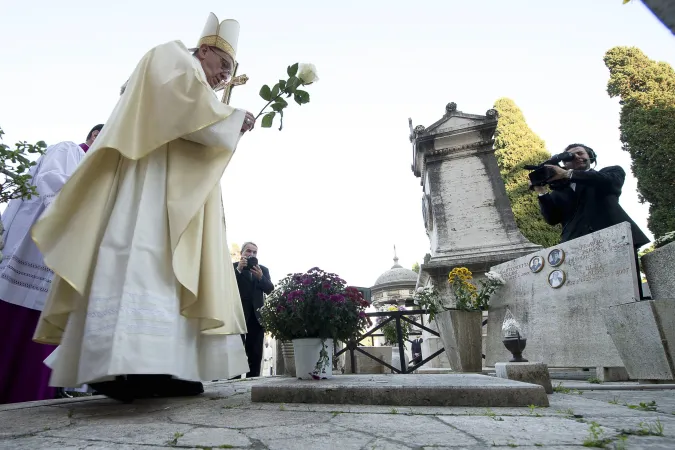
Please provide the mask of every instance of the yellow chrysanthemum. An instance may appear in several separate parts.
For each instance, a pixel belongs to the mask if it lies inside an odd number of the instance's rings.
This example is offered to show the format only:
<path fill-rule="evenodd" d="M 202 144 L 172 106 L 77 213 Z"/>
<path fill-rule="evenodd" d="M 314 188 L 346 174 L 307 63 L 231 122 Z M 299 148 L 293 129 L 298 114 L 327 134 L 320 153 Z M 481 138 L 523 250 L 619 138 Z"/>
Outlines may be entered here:
<path fill-rule="evenodd" d="M 454 268 L 449 274 L 448 277 L 449 282 L 453 283 L 454 281 L 458 279 L 462 281 L 467 281 L 472 279 L 472 272 L 464 267 Z"/>

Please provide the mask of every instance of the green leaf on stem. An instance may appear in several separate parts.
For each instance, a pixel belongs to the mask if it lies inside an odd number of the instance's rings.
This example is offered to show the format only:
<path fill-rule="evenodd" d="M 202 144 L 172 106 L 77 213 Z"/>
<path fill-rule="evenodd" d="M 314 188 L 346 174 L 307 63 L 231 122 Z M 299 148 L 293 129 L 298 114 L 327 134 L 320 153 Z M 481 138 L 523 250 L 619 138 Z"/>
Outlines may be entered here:
<path fill-rule="evenodd" d="M 273 99 L 279 95 L 280 91 L 280 84 L 278 83 L 272 88 L 271 95 L 271 99 L 269 100 Z"/>
<path fill-rule="evenodd" d="M 288 80 L 286 84 L 285 92 L 289 93 L 290 94 L 294 93 L 301 84 L 302 83 L 300 79 L 294 76 L 291 76 Z"/>
<path fill-rule="evenodd" d="M 310 99 L 310 97 L 309 93 L 303 90 L 296 90 L 294 96 L 294 100 L 300 105 L 304 104 L 309 103 Z"/>
<path fill-rule="evenodd" d="M 268 113 L 264 116 L 263 117 L 261 125 L 264 128 L 271 128 L 273 121 L 274 118 L 276 113 L 275 112 L 271 112 L 269 113 Z"/>
<path fill-rule="evenodd" d="M 281 112 L 287 105 L 288 104 L 283 104 L 278 102 L 271 105 L 272 109 L 277 112 Z"/>
<path fill-rule="evenodd" d="M 287 73 L 290 78 L 295 77 L 298 71 L 299 64 L 297 63 L 296 63 L 287 68 Z"/>
<path fill-rule="evenodd" d="M 283 104 L 284 106 L 288 106 L 288 102 L 282 98 L 280 98 L 275 101 L 277 103 Z"/>
<path fill-rule="evenodd" d="M 269 86 L 264 84 L 260 91 L 259 95 L 266 101 L 271 101 L 273 97 L 272 96 L 272 92 Z"/>
<path fill-rule="evenodd" d="M 279 80 L 278 86 L 279 85 L 281 91 L 283 91 L 285 88 L 286 84 L 286 80 Z"/>

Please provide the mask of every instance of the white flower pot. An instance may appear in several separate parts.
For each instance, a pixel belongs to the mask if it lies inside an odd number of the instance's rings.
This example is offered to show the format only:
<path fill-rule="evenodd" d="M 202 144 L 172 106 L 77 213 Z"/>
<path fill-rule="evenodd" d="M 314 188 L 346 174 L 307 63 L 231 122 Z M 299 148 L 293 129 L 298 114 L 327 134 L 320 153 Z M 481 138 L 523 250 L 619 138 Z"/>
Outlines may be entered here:
<path fill-rule="evenodd" d="M 323 344 L 320 338 L 293 339 L 293 341 L 296 375 L 298 379 L 321 379 L 332 378 L 333 339 L 326 339 Z M 320 372 L 317 369 L 317 365 L 323 345 L 324 345 L 328 356 L 328 362 L 322 367 Z"/>
<path fill-rule="evenodd" d="M 282 341 L 281 346 L 282 357 L 284 362 L 284 371 L 283 375 L 294 377 L 296 373 L 295 368 L 294 346 L 292 342 Z"/>

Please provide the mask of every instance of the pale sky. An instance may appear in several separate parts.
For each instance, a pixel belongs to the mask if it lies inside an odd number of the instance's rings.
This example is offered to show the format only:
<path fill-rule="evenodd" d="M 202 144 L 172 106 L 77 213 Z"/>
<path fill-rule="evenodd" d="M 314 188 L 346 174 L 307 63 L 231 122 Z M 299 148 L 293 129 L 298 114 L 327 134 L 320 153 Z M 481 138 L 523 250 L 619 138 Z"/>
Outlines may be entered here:
<path fill-rule="evenodd" d="M 257 95 L 261 86 L 285 77 L 286 66 L 298 61 L 316 64 L 321 81 L 308 87 L 312 102 L 301 107 L 292 102 L 287 111 L 284 130 L 258 128 L 243 137 L 222 182 L 230 243 L 252 240 L 259 244 L 259 260 L 269 268 L 274 282 L 290 272 L 303 271 L 315 266 L 338 273 L 351 284 L 368 287 L 391 265 L 395 243 L 402 266 L 410 267 L 430 250 L 421 215 L 421 186 L 411 171 L 412 154 L 407 119 L 427 127 L 443 115 L 445 105 L 452 100 L 466 113 L 484 114 L 500 96 L 511 97 L 523 111 L 530 127 L 545 141 L 549 151 L 556 153 L 575 141 L 591 146 L 599 154 L 599 167 L 619 164 L 629 173 L 620 202 L 646 233 L 647 208 L 638 203 L 628 155 L 619 142 L 619 104 L 605 94 L 608 72 L 602 61 L 605 51 L 616 45 L 637 46 L 653 59 L 675 64 L 675 38 L 638 0 L 623 6 L 621 0 L 545 0 L 343 1 L 329 3 L 269 0 L 250 2 L 123 0 L 112 2 L 35 0 L 4 2 L 0 16 L 2 67 L 0 74 L 0 126 L 6 131 L 5 142 L 45 140 L 50 145 L 67 139 L 81 143 L 92 126 L 106 121 L 118 98 L 120 88 L 145 52 L 169 40 L 181 40 L 188 46 L 194 46 L 211 10 L 221 19 L 234 18 L 242 24 L 238 52 L 240 71 L 250 77 L 248 85 L 234 89 L 231 105 L 257 113 L 265 102 Z"/>

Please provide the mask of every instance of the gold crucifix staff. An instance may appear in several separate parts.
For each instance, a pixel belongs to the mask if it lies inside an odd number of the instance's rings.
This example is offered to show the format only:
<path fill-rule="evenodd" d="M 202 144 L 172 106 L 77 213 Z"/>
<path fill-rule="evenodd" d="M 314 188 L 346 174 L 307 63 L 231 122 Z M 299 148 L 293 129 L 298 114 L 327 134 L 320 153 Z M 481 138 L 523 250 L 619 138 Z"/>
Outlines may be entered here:
<path fill-rule="evenodd" d="M 244 74 L 239 76 L 236 75 L 238 68 L 238 63 L 235 63 L 235 67 L 232 79 L 228 82 L 216 88 L 216 91 L 223 89 L 222 103 L 229 105 L 232 89 L 236 86 L 244 85 L 248 81 L 248 77 Z"/>
<path fill-rule="evenodd" d="M 232 89 L 236 86 L 244 85 L 248 81 L 248 77 L 244 74 L 240 76 L 236 75 L 238 68 L 238 63 L 235 63 L 235 68 L 233 72 L 233 76 L 230 81 L 215 88 L 215 91 L 223 90 L 223 94 L 221 102 L 229 105 Z M 221 191 L 221 206 L 223 213 L 223 223 L 226 228 L 226 223 L 224 211 L 224 202 L 223 197 Z M 229 254 L 229 247 L 227 250 Z"/>

